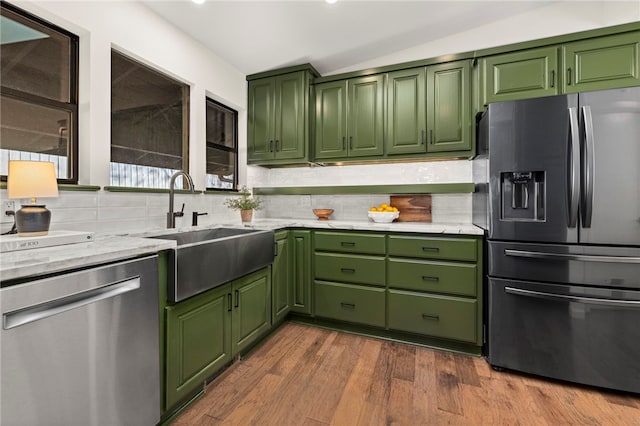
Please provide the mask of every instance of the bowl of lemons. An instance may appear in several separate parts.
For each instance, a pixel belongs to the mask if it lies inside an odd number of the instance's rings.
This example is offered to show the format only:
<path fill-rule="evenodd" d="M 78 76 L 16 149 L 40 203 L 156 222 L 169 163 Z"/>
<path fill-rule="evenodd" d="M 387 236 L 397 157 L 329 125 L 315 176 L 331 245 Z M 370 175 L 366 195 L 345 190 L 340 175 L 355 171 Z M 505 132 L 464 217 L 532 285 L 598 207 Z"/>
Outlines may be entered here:
<path fill-rule="evenodd" d="M 368 217 L 372 220 L 377 223 L 390 223 L 399 217 L 399 212 L 397 208 L 389 205 L 385 203 L 381 203 L 379 207 L 371 207 L 368 212 Z"/>

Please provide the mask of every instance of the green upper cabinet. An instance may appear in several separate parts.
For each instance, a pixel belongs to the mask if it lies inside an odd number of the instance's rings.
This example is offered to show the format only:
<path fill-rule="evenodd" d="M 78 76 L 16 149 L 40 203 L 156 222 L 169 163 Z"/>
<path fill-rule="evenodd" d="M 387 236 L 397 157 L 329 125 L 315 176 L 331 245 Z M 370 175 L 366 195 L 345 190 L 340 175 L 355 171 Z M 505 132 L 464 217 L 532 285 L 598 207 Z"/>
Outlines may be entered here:
<path fill-rule="evenodd" d="M 342 159 L 356 157 L 374 157 L 383 155 L 383 116 L 383 87 L 384 81 L 383 74 L 324 83 L 315 86 L 316 100 L 315 119 L 315 159 Z"/>
<path fill-rule="evenodd" d="M 272 165 L 304 162 L 308 161 L 309 119 L 309 91 L 312 74 L 308 69 L 250 80 L 248 84 L 248 164 Z"/>
<path fill-rule="evenodd" d="M 470 81 L 470 61 L 460 61 L 427 67 L 427 122 L 429 135 L 428 152 L 442 152 L 471 150 L 471 129 L 472 125 L 471 116 Z"/>
<path fill-rule="evenodd" d="M 640 85 L 640 64 L 639 60 L 640 38 L 640 31 L 629 33 L 581 41 L 563 45 L 562 49 L 563 67 L 565 71 L 563 88 L 565 93 L 574 93 L 582 91 L 606 89 Z"/>
<path fill-rule="evenodd" d="M 482 59 L 480 63 L 484 77 L 483 104 L 501 101 L 513 100 L 545 96 L 558 94 L 558 50 L 555 46 L 495 55 Z"/>
<path fill-rule="evenodd" d="M 387 73 L 387 103 L 386 150 L 387 154 L 413 154 L 426 152 L 426 67 L 417 68 Z"/>

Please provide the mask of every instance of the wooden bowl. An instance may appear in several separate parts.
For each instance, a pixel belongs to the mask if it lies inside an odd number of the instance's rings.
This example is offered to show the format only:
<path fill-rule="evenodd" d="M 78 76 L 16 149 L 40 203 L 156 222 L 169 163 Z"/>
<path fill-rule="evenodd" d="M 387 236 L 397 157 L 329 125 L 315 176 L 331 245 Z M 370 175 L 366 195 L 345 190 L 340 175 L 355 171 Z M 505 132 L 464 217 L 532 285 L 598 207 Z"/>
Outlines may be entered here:
<path fill-rule="evenodd" d="M 313 209 L 314 214 L 318 217 L 318 220 L 329 220 L 329 216 L 334 212 L 334 209 Z"/>

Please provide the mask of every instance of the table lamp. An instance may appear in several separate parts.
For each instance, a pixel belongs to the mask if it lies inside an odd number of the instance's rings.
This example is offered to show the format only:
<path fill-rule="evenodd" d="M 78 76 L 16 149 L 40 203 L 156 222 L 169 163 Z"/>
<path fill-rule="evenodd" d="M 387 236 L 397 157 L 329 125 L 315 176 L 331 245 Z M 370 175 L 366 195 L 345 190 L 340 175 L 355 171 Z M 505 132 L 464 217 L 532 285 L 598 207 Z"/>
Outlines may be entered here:
<path fill-rule="evenodd" d="M 42 204 L 37 204 L 36 198 L 47 197 L 58 197 L 58 190 L 54 164 L 51 162 L 10 160 L 8 168 L 7 189 L 7 196 L 11 199 L 30 198 L 30 204 L 22 204 L 22 208 L 15 213 L 16 226 L 19 236 L 42 236 L 48 234 L 51 217 L 51 212 Z"/>

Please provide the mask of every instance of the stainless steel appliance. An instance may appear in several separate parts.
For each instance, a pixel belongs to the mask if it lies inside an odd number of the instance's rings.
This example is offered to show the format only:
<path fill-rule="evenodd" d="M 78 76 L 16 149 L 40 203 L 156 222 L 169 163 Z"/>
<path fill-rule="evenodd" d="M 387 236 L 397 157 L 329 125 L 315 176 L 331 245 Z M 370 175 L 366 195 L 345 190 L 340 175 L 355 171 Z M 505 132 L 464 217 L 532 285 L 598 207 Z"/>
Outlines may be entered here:
<path fill-rule="evenodd" d="M 575 382 L 640 393 L 640 214 L 640 88 L 626 88 L 491 104 L 477 126 L 481 154 L 473 166 L 478 185 L 474 203 L 474 222 L 487 230 L 488 246 L 488 361 L 492 365 Z"/>
<path fill-rule="evenodd" d="M 155 425 L 160 419 L 158 276 L 157 256 L 152 256 L 20 283 L 3 282 L 0 291 L 0 302 L 3 324 L 0 336 L 1 354 L 0 425 Z"/>

